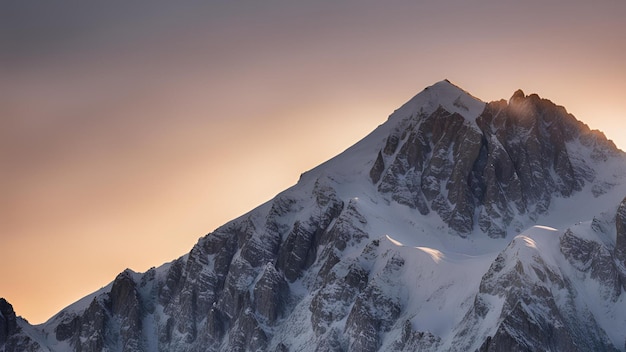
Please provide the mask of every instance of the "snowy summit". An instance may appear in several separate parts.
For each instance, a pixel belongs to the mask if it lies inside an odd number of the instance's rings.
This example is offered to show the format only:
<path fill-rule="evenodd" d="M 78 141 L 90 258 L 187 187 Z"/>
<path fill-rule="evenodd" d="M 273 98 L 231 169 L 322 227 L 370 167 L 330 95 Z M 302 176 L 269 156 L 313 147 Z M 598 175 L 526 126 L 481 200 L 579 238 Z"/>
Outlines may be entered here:
<path fill-rule="evenodd" d="M 481 114 L 485 107 L 485 103 L 469 94 L 469 93 L 447 80 L 443 80 L 427 88 L 406 103 L 396 111 L 396 115 L 410 114 L 417 112 L 427 114 L 431 114 L 440 107 L 451 113 L 456 113 L 461 115 L 472 122 Z"/>

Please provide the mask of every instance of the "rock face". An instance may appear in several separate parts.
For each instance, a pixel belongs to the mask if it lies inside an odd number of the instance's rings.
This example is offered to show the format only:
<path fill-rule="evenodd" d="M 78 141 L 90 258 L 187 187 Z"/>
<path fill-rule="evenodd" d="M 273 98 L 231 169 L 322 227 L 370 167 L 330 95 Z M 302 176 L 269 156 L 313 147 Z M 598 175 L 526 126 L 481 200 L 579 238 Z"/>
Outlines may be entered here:
<path fill-rule="evenodd" d="M 406 118 L 401 129 L 395 130 L 389 135 L 370 172 L 371 179 L 382 193 L 389 194 L 394 201 L 417 209 L 425 215 L 434 210 L 455 232 L 465 235 L 473 231 L 476 219 L 481 230 L 493 237 L 505 237 L 511 224 L 516 232 L 520 232 L 520 225 L 512 221 L 520 215 L 526 215 L 532 219 L 546 213 L 555 194 L 566 197 L 582 189 L 585 184 L 594 180 L 594 171 L 568 149 L 568 144 L 576 140 L 590 148 L 594 158 L 603 159 L 615 154 L 615 146 L 601 135 L 592 131 L 562 108 L 534 94 L 527 96 L 519 89 L 508 102 L 500 101 L 487 104 L 475 119 L 469 119 L 458 112 L 451 112 L 441 105 L 433 112 L 420 111 Z"/>
<path fill-rule="evenodd" d="M 15 313 L 12 306 L 4 299 L 0 299 L 0 343 L 5 344 L 9 336 L 14 335 L 17 330 L 17 326 Z"/>
<path fill-rule="evenodd" d="M 445 80 L 430 87 L 392 114 L 387 122 L 344 153 L 303 175 L 298 183 L 257 208 L 200 239 L 187 255 L 141 274 L 126 269 L 112 283 L 57 314 L 46 323 L 35 327 L 17 317 L 8 303 L 0 299 L 0 351 L 458 351 L 626 351 L 626 225 L 626 158 L 611 142 L 547 100 L 517 91 L 510 100 L 485 104 Z"/>
<path fill-rule="evenodd" d="M 621 268 L 626 268 L 626 197 L 620 205 L 617 212 L 616 217 L 616 237 L 615 256 L 617 260 L 618 264 Z M 626 291 L 626 278 L 622 277 L 622 285 Z"/>
<path fill-rule="evenodd" d="M 36 340 L 36 334 L 25 332 L 21 325 L 28 325 L 28 323 L 17 317 L 11 304 L 4 299 L 0 297 L 0 351 L 38 351 L 45 350 Z"/>
<path fill-rule="evenodd" d="M 606 343 L 609 339 L 593 318 L 582 320 L 579 314 L 573 313 L 568 305 L 562 303 L 574 300 L 578 289 L 573 287 L 569 279 L 555 263 L 555 258 L 544 258 L 544 254 L 538 250 L 536 241 L 532 239 L 549 235 L 544 233 L 533 236 L 518 235 L 511 243 L 496 259 L 482 280 L 479 293 L 476 297 L 474 309 L 469 315 L 489 314 L 488 297 L 498 297 L 502 303 L 499 319 L 501 322 L 494 334 L 486 339 L 480 347 L 480 351 L 530 351 L 540 349 L 554 351 L 574 351 L 578 350 L 601 351 L 614 351 L 618 349 Z M 561 251 L 566 253 L 572 243 L 580 241 L 569 229 L 561 238 Z M 588 247 L 581 252 L 590 255 Z M 602 284 L 608 283 L 601 280 Z"/>

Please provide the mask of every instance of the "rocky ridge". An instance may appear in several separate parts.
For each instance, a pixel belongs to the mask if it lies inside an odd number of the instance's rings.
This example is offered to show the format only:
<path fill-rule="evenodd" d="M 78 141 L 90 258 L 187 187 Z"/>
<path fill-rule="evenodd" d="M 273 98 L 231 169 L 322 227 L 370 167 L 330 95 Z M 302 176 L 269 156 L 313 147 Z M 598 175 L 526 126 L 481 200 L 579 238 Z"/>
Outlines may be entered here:
<path fill-rule="evenodd" d="M 0 351 L 388 351 L 530 351 L 540 349 L 555 351 L 626 351 L 626 333 L 615 327 L 626 326 L 626 246 L 626 157 L 610 141 L 549 101 L 517 90 L 510 100 L 484 103 L 445 80 L 427 88 L 391 115 L 388 121 L 347 151 L 303 175 L 298 183 L 268 202 L 200 239 L 187 255 L 141 274 L 126 269 L 108 286 L 58 313 L 43 325 L 33 327 L 16 316 L 6 301 L 0 301 Z"/>

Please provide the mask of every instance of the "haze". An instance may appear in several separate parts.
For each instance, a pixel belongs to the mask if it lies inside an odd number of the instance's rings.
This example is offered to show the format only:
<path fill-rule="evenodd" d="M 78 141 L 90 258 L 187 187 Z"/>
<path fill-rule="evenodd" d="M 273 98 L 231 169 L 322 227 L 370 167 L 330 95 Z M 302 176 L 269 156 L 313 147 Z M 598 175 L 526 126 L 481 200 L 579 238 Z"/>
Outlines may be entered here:
<path fill-rule="evenodd" d="M 68 304 L 107 284 L 126 267 L 140 272 L 169 261 L 189 251 L 198 238 L 269 199 L 296 182 L 300 174 L 344 150 L 383 122 L 391 112 L 428 85 L 446 78 L 483 100 L 508 99 L 518 87 L 562 105 L 591 128 L 603 130 L 623 150 L 626 146 L 624 130 L 626 79 L 626 3 L 618 0 L 586 1 L 393 1 L 293 2 L 280 0 L 223 2 L 115 1 L 86 2 L 65 0 L 61 1 L 4 1 L 0 17 L 0 184 L 2 195 L 0 209 L 2 256 L 0 292 L 31 323 L 42 323 Z"/>

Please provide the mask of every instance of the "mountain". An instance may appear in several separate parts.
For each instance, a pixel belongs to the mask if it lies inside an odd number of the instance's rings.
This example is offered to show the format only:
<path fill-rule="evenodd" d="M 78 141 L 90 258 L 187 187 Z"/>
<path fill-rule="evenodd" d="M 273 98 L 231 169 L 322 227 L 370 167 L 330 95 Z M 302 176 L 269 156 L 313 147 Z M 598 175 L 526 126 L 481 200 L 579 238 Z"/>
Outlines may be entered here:
<path fill-rule="evenodd" d="M 626 155 L 599 131 L 594 131 L 552 102 L 517 90 L 509 100 L 485 103 L 447 81 L 441 81 L 419 93 L 364 139 L 336 157 L 302 175 L 298 183 L 266 203 L 201 238 L 188 254 L 144 273 L 125 270 L 112 283 L 62 310 L 43 325 L 32 326 L 17 316 L 8 302 L 0 300 L 0 351 L 482 351 L 626 351 Z"/>

